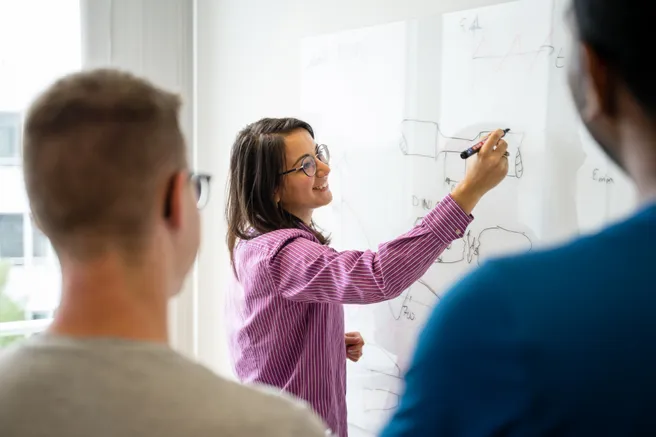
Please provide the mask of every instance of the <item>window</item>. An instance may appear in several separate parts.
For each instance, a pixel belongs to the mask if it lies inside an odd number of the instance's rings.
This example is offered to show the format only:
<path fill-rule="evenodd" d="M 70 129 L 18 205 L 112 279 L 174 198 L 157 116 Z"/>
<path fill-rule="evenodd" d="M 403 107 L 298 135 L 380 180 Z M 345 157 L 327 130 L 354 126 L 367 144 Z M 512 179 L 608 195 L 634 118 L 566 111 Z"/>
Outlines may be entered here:
<path fill-rule="evenodd" d="M 0 112 L 0 165 L 18 165 L 20 161 L 20 135 L 21 129 L 20 118 L 20 114 L 9 112 Z"/>
<path fill-rule="evenodd" d="M 0 212 L 0 258 L 9 261 L 12 265 L 35 264 L 41 263 L 43 259 L 48 258 L 52 253 L 51 247 L 48 238 L 39 230 L 34 222 L 27 214 L 7 213 Z M 2 203 L 2 199 L 0 199 L 0 206 Z"/>
<path fill-rule="evenodd" d="M 24 257 L 24 245 L 23 214 L 4 214 L 0 213 L 0 258 L 12 260 L 17 260 L 17 263 L 21 264 Z"/>
<path fill-rule="evenodd" d="M 45 235 L 37 228 L 33 221 L 31 221 L 32 227 L 32 256 L 35 258 L 45 258 L 49 254 L 50 250 L 50 245 L 49 241 Z"/>
<path fill-rule="evenodd" d="M 37 228 L 31 219 L 21 168 L 22 143 L 22 127 L 25 111 L 38 93 L 57 78 L 81 68 L 81 28 L 79 0 L 22 0 L 18 1 L 0 1 L 0 184 L 2 191 L 0 198 L 0 348 L 45 329 L 58 305 L 61 284 L 58 264 L 48 240 Z"/>

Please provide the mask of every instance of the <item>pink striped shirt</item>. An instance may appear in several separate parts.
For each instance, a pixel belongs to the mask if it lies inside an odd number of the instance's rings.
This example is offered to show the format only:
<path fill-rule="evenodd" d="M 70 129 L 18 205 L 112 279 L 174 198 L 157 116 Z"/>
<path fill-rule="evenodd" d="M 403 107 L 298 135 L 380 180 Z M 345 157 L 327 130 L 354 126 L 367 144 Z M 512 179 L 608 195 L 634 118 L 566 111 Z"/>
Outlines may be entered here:
<path fill-rule="evenodd" d="M 346 357 L 343 304 L 371 304 L 395 298 L 421 277 L 450 243 L 461 237 L 473 218 L 465 213 L 450 196 L 446 196 L 416 227 L 394 240 L 380 245 L 377 252 L 352 250 L 340 252 L 323 245 L 306 229 L 287 229 L 270 232 L 239 244 L 235 250 L 235 267 L 239 280 L 234 280 L 228 294 L 229 341 L 234 369 L 239 379 L 246 383 L 256 382 L 275 386 L 304 400 L 322 417 L 332 432 L 341 437 L 347 437 L 346 384 Z"/>

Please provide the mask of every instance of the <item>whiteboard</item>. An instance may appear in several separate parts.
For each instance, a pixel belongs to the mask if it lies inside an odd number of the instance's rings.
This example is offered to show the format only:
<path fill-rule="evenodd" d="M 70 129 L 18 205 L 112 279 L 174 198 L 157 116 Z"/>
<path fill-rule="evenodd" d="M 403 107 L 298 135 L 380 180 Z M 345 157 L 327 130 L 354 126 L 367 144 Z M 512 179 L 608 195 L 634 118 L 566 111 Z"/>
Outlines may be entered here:
<path fill-rule="evenodd" d="M 376 249 L 378 244 L 406 232 L 463 178 L 467 164 L 457 155 L 495 128 L 512 128 L 506 139 L 511 153 L 509 175 L 474 210 L 475 219 L 463 238 L 452 243 L 419 282 L 415 283 L 398 298 L 381 304 L 346 307 L 346 329 L 361 331 L 367 343 L 362 361 L 348 366 L 348 403 L 350 436 L 374 436 L 397 406 L 403 387 L 402 377 L 408 365 L 419 330 L 443 295 L 456 280 L 491 257 L 536 250 L 597 229 L 628 214 L 635 206 L 635 189 L 625 176 L 603 155 L 579 121 L 567 88 L 568 32 L 564 22 L 564 0 L 520 0 L 477 9 L 465 10 L 302 39 L 301 50 L 301 116 L 314 127 L 318 141 L 329 145 L 332 157 L 330 182 L 334 197 L 333 204 L 314 213 L 316 222 L 332 235 L 335 249 Z"/>

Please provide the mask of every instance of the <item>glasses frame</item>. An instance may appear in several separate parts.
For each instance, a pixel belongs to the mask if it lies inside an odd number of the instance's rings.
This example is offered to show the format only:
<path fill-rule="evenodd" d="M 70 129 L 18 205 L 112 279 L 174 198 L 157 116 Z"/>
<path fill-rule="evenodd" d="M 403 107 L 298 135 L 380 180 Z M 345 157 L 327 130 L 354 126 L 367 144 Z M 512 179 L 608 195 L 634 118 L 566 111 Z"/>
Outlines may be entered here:
<path fill-rule="evenodd" d="M 190 172 L 189 177 L 190 182 L 193 184 L 196 191 L 197 201 L 197 208 L 202 209 L 206 206 L 209 201 L 210 195 L 210 184 L 212 179 L 212 175 L 206 173 L 202 173 Z"/>
<path fill-rule="evenodd" d="M 316 154 L 313 156 L 309 154 L 305 155 L 301 158 L 301 165 L 298 167 L 280 173 L 280 177 L 281 176 L 300 171 L 303 171 L 304 174 L 309 177 L 313 177 L 316 173 L 317 168 L 316 159 L 323 163 L 329 166 L 330 160 L 330 152 L 328 146 L 324 144 L 316 144 Z M 308 158 L 312 160 L 314 171 L 310 174 L 306 171 L 304 163 L 307 162 Z M 326 158 L 325 160 L 320 158 L 321 150 Z"/>

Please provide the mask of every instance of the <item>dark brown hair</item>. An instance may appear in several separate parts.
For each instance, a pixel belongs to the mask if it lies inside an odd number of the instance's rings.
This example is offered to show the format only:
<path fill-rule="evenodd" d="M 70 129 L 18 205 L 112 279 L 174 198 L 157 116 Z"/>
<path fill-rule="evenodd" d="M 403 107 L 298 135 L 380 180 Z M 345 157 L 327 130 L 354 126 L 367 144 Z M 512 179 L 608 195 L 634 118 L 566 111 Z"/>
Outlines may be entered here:
<path fill-rule="evenodd" d="M 301 220 L 283 209 L 274 199 L 276 189 L 281 186 L 285 169 L 285 136 L 299 129 L 305 129 L 314 139 L 314 131 L 308 123 L 294 118 L 265 118 L 249 125 L 239 132 L 232 148 L 231 154 L 226 217 L 228 226 L 227 243 L 232 263 L 234 260 L 234 250 L 237 240 L 248 240 L 265 233 L 282 229 L 297 228 L 301 226 Z M 310 229 L 322 244 L 329 244 L 329 238 L 325 236 L 312 224 Z"/>
<path fill-rule="evenodd" d="M 650 60 L 645 54 L 652 50 L 653 40 L 645 36 L 645 29 L 651 28 L 656 17 L 656 3 L 639 0 L 574 0 L 571 5 L 578 30 L 579 39 L 591 46 L 596 53 L 624 82 L 635 98 L 641 105 L 643 110 L 651 116 L 656 116 L 656 84 L 649 64 Z"/>
<path fill-rule="evenodd" d="M 170 177 L 187 168 L 186 147 L 178 123 L 179 97 L 156 87 L 149 82 L 125 72 L 112 69 L 98 69 L 71 74 L 57 81 L 41 94 L 28 111 L 25 122 L 23 163 L 26 188 L 32 211 L 39 226 L 50 239 L 58 252 L 62 248 L 70 257 L 85 258 L 104 252 L 111 247 L 135 253 L 148 236 L 153 218 L 162 212 Z"/>

